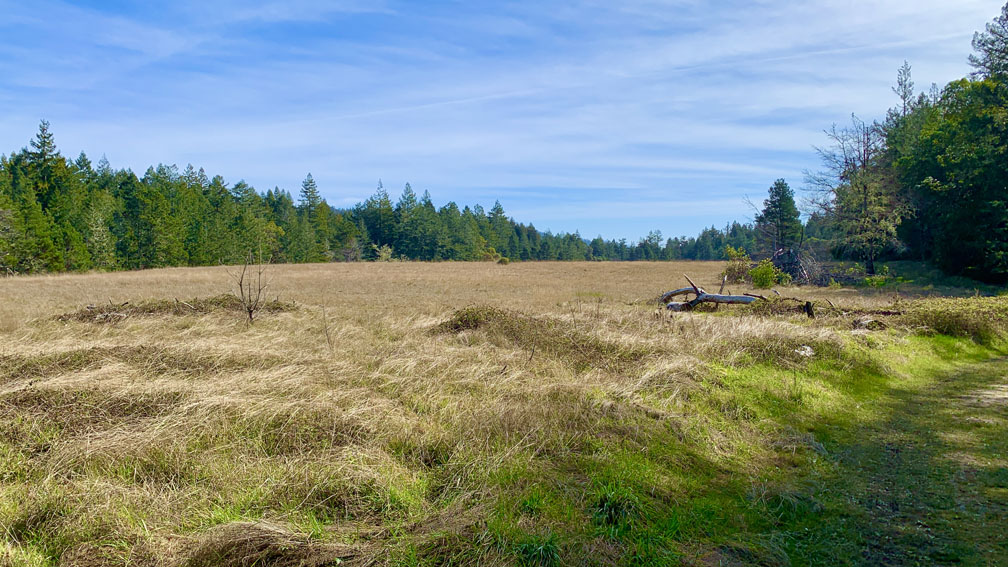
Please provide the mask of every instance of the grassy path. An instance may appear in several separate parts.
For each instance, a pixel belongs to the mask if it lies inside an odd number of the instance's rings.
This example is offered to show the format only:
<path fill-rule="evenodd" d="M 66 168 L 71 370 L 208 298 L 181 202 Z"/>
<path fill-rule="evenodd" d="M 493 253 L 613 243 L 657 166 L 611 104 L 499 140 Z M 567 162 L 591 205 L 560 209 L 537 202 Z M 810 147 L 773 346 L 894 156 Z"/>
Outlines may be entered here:
<path fill-rule="evenodd" d="M 791 557 L 801 563 L 819 564 L 828 557 L 831 564 L 874 565 L 1008 565 L 1008 356 L 957 367 L 954 371 L 939 373 L 934 380 L 898 385 L 882 401 L 884 419 L 852 426 L 836 436 L 831 469 L 815 478 L 816 498 L 824 505 L 824 514 L 799 518 L 791 530 Z"/>

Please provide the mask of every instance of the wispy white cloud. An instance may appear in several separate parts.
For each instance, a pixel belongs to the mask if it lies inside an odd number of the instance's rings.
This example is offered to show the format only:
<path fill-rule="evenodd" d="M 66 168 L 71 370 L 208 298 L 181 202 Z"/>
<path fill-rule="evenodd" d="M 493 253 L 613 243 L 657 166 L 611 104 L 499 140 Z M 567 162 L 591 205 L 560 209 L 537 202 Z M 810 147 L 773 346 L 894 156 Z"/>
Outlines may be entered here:
<path fill-rule="evenodd" d="M 273 1 L 216 0 L 212 2 L 185 0 L 174 2 L 172 9 L 198 25 L 213 26 L 248 23 L 265 24 L 300 22 L 323 22 L 335 15 L 347 15 L 371 13 L 393 13 L 391 6 L 382 0 L 295 0 Z"/>
<path fill-rule="evenodd" d="M 196 163 L 233 181 L 243 178 L 261 189 L 296 186 L 309 170 L 330 202 L 346 204 L 370 194 L 380 176 L 391 189 L 409 181 L 439 201 L 490 202 L 499 195 L 510 214 L 541 227 L 636 238 L 652 227 L 673 235 L 746 214 L 743 195 L 759 196 L 778 176 L 800 186 L 802 169 L 817 167 L 813 145 L 824 142 L 821 130 L 855 112 L 872 120 L 894 102 L 889 89 L 898 66 L 908 58 L 920 89 L 965 75 L 970 35 L 999 11 L 999 2 L 987 0 L 869 2 L 865 0 L 723 2 L 649 0 L 475 4 L 416 4 L 390 1 L 186 2 L 118 10 L 45 0 L 32 4 L 0 2 L 0 105 L 0 140 L 8 151 L 25 146 L 40 117 L 51 119 L 60 146 L 68 153 L 107 154 L 113 164 L 141 171 L 154 162 Z M 590 197 L 574 206 L 547 196 L 580 194 Z"/>

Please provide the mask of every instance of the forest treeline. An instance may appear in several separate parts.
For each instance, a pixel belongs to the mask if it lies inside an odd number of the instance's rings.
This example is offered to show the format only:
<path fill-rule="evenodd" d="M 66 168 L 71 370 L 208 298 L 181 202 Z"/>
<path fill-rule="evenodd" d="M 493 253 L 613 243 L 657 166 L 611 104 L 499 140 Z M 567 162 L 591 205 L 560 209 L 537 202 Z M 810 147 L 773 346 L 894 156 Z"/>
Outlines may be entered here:
<path fill-rule="evenodd" d="M 114 170 L 104 158 L 95 166 L 84 153 L 72 160 L 61 155 L 45 120 L 27 148 L 0 157 L 0 272 L 13 273 L 99 269 L 132 269 L 241 262 L 251 252 L 277 262 L 351 261 L 369 259 L 459 260 L 660 260 L 724 258 L 728 247 L 760 257 L 784 248 L 864 262 L 866 273 L 874 274 L 877 259 L 916 258 L 932 261 L 947 272 L 995 283 L 1008 283 L 1008 3 L 999 16 L 973 37 L 972 75 L 921 94 L 915 91 L 908 63 L 898 70 L 894 91 L 899 101 L 880 121 L 868 123 L 852 115 L 850 124 L 827 129 L 828 144 L 818 149 L 824 168 L 806 174 L 809 216 L 803 224 L 791 189 L 783 178 L 774 182 L 753 223 L 732 223 L 723 228 L 710 227 L 694 237 L 665 238 L 656 230 L 636 242 L 584 238 L 578 233 L 547 233 L 508 217 L 498 201 L 488 212 L 478 205 L 460 208 L 454 201 L 437 208 L 426 191 L 419 197 L 408 184 L 395 202 L 381 185 L 371 197 L 349 209 L 333 208 L 322 198 L 313 177 L 307 175 L 296 198 L 280 187 L 261 193 L 241 180 L 231 185 L 190 165 L 181 171 L 175 165 L 151 167 L 140 178 L 129 169 Z"/>
<path fill-rule="evenodd" d="M 945 272 L 997 284 L 1008 283 L 1008 3 L 997 17 L 974 36 L 969 61 L 974 70 L 969 76 L 950 83 L 943 88 L 932 85 L 928 92 L 916 92 L 908 62 L 898 69 L 893 91 L 898 100 L 881 121 L 867 122 L 853 115 L 847 125 L 834 125 L 825 131 L 828 143 L 818 149 L 823 169 L 805 174 L 808 217 L 803 226 L 792 190 L 783 179 L 775 181 L 754 220 L 756 254 L 795 249 L 800 254 L 863 261 L 866 274 L 873 275 L 877 260 L 907 258 L 933 261 Z"/>
<path fill-rule="evenodd" d="M 870 275 L 877 259 L 904 257 L 933 261 L 947 273 L 960 274 L 991 283 L 1008 283 L 1008 3 L 985 30 L 974 34 L 969 62 L 974 70 L 970 75 L 940 88 L 933 84 L 928 92 L 916 92 L 909 63 L 903 62 L 892 90 L 899 100 L 882 121 L 868 123 L 852 115 L 850 124 L 827 129 L 828 145 L 819 148 L 823 169 L 806 175 L 814 211 L 828 229 L 833 255 L 863 260 Z"/>
<path fill-rule="evenodd" d="M 664 238 L 655 230 L 635 244 L 622 240 L 584 239 L 577 233 L 547 233 L 508 217 L 498 201 L 488 212 L 479 205 L 461 208 L 454 201 L 436 208 L 427 192 L 418 197 L 408 184 L 395 202 L 381 185 L 371 197 L 349 209 L 332 208 L 322 197 L 311 174 L 305 178 L 297 198 L 277 187 L 262 194 L 243 181 L 230 185 L 220 176 L 210 177 L 201 169 L 161 165 L 149 168 L 140 178 L 128 169 L 114 170 L 103 157 L 95 167 L 84 153 L 72 160 L 60 155 L 47 122 L 43 121 L 29 147 L 0 159 L 0 269 L 16 273 L 102 269 L 135 269 L 174 266 L 195 266 L 242 262 L 250 251 L 276 262 L 356 261 L 364 259 L 479 260 L 651 260 L 719 258 L 726 245 L 751 248 L 754 231 L 750 225 L 735 223 L 722 230 L 709 228 L 696 237 Z"/>

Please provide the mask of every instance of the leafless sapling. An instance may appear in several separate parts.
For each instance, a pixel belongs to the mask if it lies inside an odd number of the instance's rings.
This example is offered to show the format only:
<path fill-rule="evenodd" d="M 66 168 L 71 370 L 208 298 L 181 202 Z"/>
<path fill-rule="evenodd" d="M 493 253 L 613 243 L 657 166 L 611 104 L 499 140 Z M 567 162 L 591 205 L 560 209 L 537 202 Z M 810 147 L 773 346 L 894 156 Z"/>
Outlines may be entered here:
<path fill-rule="evenodd" d="M 244 311 L 248 318 L 248 324 L 252 323 L 256 315 L 264 306 L 267 302 L 265 292 L 270 283 L 266 276 L 268 262 L 264 263 L 260 254 L 258 259 L 250 249 L 239 272 L 231 274 L 234 279 L 238 290 L 236 295 L 239 300 Z"/>

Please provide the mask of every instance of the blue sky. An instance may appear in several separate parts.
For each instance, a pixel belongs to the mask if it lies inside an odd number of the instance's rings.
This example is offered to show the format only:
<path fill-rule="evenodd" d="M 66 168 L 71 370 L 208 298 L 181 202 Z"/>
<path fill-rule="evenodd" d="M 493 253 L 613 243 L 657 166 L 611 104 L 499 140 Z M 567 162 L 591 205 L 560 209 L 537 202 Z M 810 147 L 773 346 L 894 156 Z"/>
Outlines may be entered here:
<path fill-rule="evenodd" d="M 233 183 L 243 178 L 262 192 L 277 185 L 295 194 L 310 171 L 327 201 L 348 207 L 372 194 L 380 178 L 395 200 L 407 181 L 419 192 L 429 190 L 435 202 L 491 205 L 499 199 L 508 214 L 539 229 L 635 240 L 655 228 L 667 236 L 696 233 L 703 227 L 752 218 L 744 197 L 760 202 L 775 179 L 782 177 L 800 191 L 803 170 L 819 166 L 813 146 L 826 143 L 822 130 L 852 114 L 875 119 L 896 102 L 890 88 L 904 59 L 910 61 L 918 91 L 966 75 L 971 35 L 1000 13 L 1000 1 L 669 1 L 403 2 L 372 0 L 257 2 L 252 1 L 76 2 L 0 0 L 0 152 L 9 153 L 27 145 L 42 117 L 49 121 L 63 155 L 86 154 L 141 173 L 151 164 L 192 164 Z"/>

